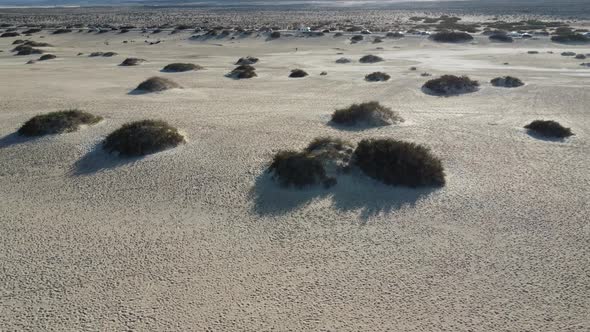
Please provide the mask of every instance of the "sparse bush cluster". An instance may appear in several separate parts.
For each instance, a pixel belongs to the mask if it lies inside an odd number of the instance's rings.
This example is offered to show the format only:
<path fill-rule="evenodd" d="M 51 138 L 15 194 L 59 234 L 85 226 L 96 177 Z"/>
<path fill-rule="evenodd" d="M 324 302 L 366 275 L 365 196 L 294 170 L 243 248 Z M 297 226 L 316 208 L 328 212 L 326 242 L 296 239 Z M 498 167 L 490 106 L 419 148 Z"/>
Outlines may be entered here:
<path fill-rule="evenodd" d="M 445 176 L 442 162 L 432 154 L 428 148 L 418 144 L 390 139 L 363 139 L 356 148 L 349 142 L 330 137 L 320 137 L 311 142 L 303 151 L 284 150 L 277 153 L 268 169 L 276 181 L 283 186 L 301 188 L 321 184 L 327 188 L 337 184 L 337 176 L 355 166 L 368 176 L 386 184 L 412 187 L 435 186 L 443 186 L 445 182 Z"/>
<path fill-rule="evenodd" d="M 574 135 L 570 128 L 563 127 L 562 125 L 555 121 L 549 120 L 536 120 L 523 127 L 536 134 L 551 138 L 565 138 Z"/>
<path fill-rule="evenodd" d="M 491 84 L 496 87 L 503 87 L 512 88 L 519 87 L 524 85 L 524 83 L 518 78 L 510 76 L 506 76 L 502 77 L 498 77 L 491 80 Z"/>
<path fill-rule="evenodd" d="M 357 104 L 353 104 L 348 107 L 341 109 L 337 109 L 332 115 L 331 121 L 335 124 L 347 126 L 355 126 L 359 125 L 372 126 L 382 126 L 394 124 L 401 122 L 403 122 L 403 118 L 398 114 L 389 108 L 382 105 L 378 102 L 373 101 Z"/>
<path fill-rule="evenodd" d="M 179 133 L 177 129 L 171 126 L 166 122 L 158 120 L 144 120 L 130 123 L 124 125 L 107 136 L 103 143 L 103 148 L 110 152 L 116 152 L 124 156 L 141 156 L 158 152 L 177 146 L 185 141 L 183 136 Z"/>
<path fill-rule="evenodd" d="M 167 72 L 184 72 L 189 71 L 200 70 L 204 68 L 200 66 L 190 63 L 173 63 L 165 66 L 162 70 L 162 71 Z"/>
<path fill-rule="evenodd" d="M 444 75 L 439 78 L 433 79 L 426 82 L 423 86 L 423 88 L 432 93 L 440 95 L 453 95 L 472 92 L 477 91 L 479 87 L 479 83 L 477 81 L 473 80 L 466 76 Z"/>
<path fill-rule="evenodd" d="M 18 131 L 20 135 L 32 137 L 77 131 L 81 125 L 91 125 L 99 122 L 103 118 L 78 110 L 69 110 L 63 111 L 53 112 L 36 116 L 27 121 Z"/>

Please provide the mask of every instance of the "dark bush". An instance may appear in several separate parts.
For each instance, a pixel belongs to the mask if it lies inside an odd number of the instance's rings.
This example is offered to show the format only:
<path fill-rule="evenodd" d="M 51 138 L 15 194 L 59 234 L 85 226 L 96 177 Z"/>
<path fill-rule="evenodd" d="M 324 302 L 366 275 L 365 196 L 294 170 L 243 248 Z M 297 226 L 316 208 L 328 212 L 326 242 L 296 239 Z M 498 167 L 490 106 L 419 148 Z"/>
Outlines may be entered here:
<path fill-rule="evenodd" d="M 278 31 L 273 31 L 270 35 L 271 38 L 276 39 L 281 37 L 281 33 Z"/>
<path fill-rule="evenodd" d="M 577 34 L 573 33 L 574 34 L 551 36 L 551 41 L 558 43 L 588 43 L 590 42 L 590 38 L 585 36 L 581 34 Z"/>
<path fill-rule="evenodd" d="M 115 52 L 103 52 L 97 51 L 99 52 L 93 52 L 89 54 L 89 57 L 100 57 L 98 56 L 107 57 L 111 57 L 117 55 L 119 55 Z"/>
<path fill-rule="evenodd" d="M 43 52 L 42 50 L 27 46 L 21 48 L 19 47 L 24 45 L 20 45 L 18 48 L 18 52 L 14 55 L 21 56 L 35 54 L 42 54 Z"/>
<path fill-rule="evenodd" d="M 543 136 L 555 138 L 563 138 L 568 137 L 574 135 L 570 128 L 563 127 L 562 125 L 555 121 L 549 120 L 535 120 L 529 124 L 524 127 L 530 131 Z"/>
<path fill-rule="evenodd" d="M 259 60 L 259 59 L 255 57 L 247 56 L 248 57 L 243 57 L 239 59 L 238 60 L 235 64 L 238 65 L 249 65 L 256 64 Z"/>
<path fill-rule="evenodd" d="M 362 57 L 359 60 L 360 63 L 374 63 L 384 61 L 384 59 L 378 56 L 372 55 L 366 55 Z"/>
<path fill-rule="evenodd" d="M 101 56 L 106 57 L 110 57 L 118 55 L 118 53 L 114 52 L 106 52 Z"/>
<path fill-rule="evenodd" d="M 54 46 L 50 44 L 45 42 L 39 42 L 28 40 L 29 41 L 25 41 L 22 45 L 26 46 L 37 47 L 52 47 Z"/>
<path fill-rule="evenodd" d="M 370 82 L 387 81 L 391 78 L 391 76 L 385 73 L 381 72 L 374 72 L 365 76 L 365 80 Z"/>
<path fill-rule="evenodd" d="M 399 32 L 388 32 L 385 36 L 388 38 L 403 38 L 404 36 L 404 34 Z"/>
<path fill-rule="evenodd" d="M 17 45 L 24 44 L 25 42 L 25 40 L 19 39 L 15 40 L 14 40 L 12 44 L 13 45 Z"/>
<path fill-rule="evenodd" d="M 441 31 L 430 36 L 431 39 L 438 42 L 445 42 L 452 43 L 465 42 L 473 40 L 473 38 L 470 34 L 465 32 L 447 31 Z"/>
<path fill-rule="evenodd" d="M 444 75 L 442 77 L 430 80 L 426 82 L 423 86 L 423 88 L 435 94 L 446 95 L 450 95 L 474 92 L 478 90 L 479 84 L 477 81 L 473 80 L 466 76 L 459 77 L 454 75 Z"/>
<path fill-rule="evenodd" d="M 52 54 L 45 54 L 43 55 L 38 59 L 41 61 L 49 60 L 57 58 L 58 57 Z"/>
<path fill-rule="evenodd" d="M 180 134 L 176 128 L 172 127 L 164 121 L 156 120 L 144 120 L 125 124 L 107 136 L 103 143 L 103 148 L 110 152 L 117 152 L 121 155 L 126 156 L 141 156 L 158 152 L 175 147 L 184 142 L 184 137 Z"/>
<path fill-rule="evenodd" d="M 334 37 L 339 37 L 343 36 L 343 33 L 342 32 L 338 32 L 334 34 Z"/>
<path fill-rule="evenodd" d="M 378 37 L 375 37 L 373 41 L 373 43 L 379 43 L 383 42 L 382 38 Z"/>
<path fill-rule="evenodd" d="M 159 77 L 152 77 L 139 84 L 136 89 L 137 91 L 150 92 L 155 92 L 162 91 L 175 88 L 181 88 L 181 86 L 173 81 L 165 78 Z"/>
<path fill-rule="evenodd" d="M 511 88 L 523 86 L 524 84 L 520 79 L 515 77 L 509 76 L 506 76 L 502 77 L 498 77 L 491 80 L 491 84 L 496 87 L 504 87 Z"/>
<path fill-rule="evenodd" d="M 489 40 L 495 42 L 502 42 L 509 43 L 513 42 L 513 38 L 509 36 L 506 34 L 494 34 L 489 36 Z"/>
<path fill-rule="evenodd" d="M 575 52 L 567 51 L 566 52 L 562 52 L 561 55 L 562 56 L 575 56 L 576 54 Z"/>
<path fill-rule="evenodd" d="M 162 70 L 162 71 L 167 72 L 181 72 L 197 70 L 203 69 L 201 66 L 190 63 L 173 63 L 165 66 Z"/>
<path fill-rule="evenodd" d="M 364 36 L 360 35 L 355 35 L 350 38 L 351 42 L 355 43 L 363 40 L 364 38 Z"/>
<path fill-rule="evenodd" d="M 348 126 L 362 125 L 375 126 L 383 126 L 397 123 L 405 121 L 397 113 L 375 101 L 368 102 L 357 104 L 353 104 L 346 108 L 336 110 L 332 115 L 331 121 L 336 124 Z"/>
<path fill-rule="evenodd" d="M 586 59 L 587 57 L 586 55 L 582 54 L 577 54 L 575 57 L 575 59 Z"/>
<path fill-rule="evenodd" d="M 62 29 L 58 29 L 54 31 L 53 30 L 53 34 L 60 34 L 69 33 L 73 31 L 70 29 L 64 28 Z"/>
<path fill-rule="evenodd" d="M 0 38 L 15 37 L 20 36 L 20 33 L 16 32 L 5 32 L 0 35 Z"/>
<path fill-rule="evenodd" d="M 326 185 L 333 184 L 333 179 L 329 179 L 326 175 L 326 173 L 321 161 L 306 152 L 301 152 L 290 150 L 284 150 L 278 152 L 274 157 L 272 162 L 267 170 L 273 174 L 273 178 L 278 181 L 281 186 L 289 187 L 291 186 L 301 188 L 322 183 Z"/>
<path fill-rule="evenodd" d="M 53 112 L 36 116 L 27 121 L 18 131 L 19 135 L 30 136 L 38 136 L 71 132 L 77 131 L 81 125 L 91 125 L 98 122 L 103 118 L 78 110 L 68 110 L 66 111 Z"/>
<path fill-rule="evenodd" d="M 352 62 L 352 60 L 348 58 L 343 57 L 338 59 L 335 62 L 339 64 L 343 64 Z"/>
<path fill-rule="evenodd" d="M 237 67 L 232 70 L 227 76 L 230 77 L 237 79 L 247 79 L 255 77 L 257 77 L 257 75 L 255 71 L 256 70 L 253 66 L 246 64 Z"/>
<path fill-rule="evenodd" d="M 42 31 L 42 29 L 38 28 L 33 28 L 23 31 L 23 34 L 30 34 L 37 33 Z"/>
<path fill-rule="evenodd" d="M 418 144 L 390 139 L 364 139 L 358 145 L 354 152 L 353 159 L 355 164 L 368 176 L 389 185 L 398 185 L 411 187 L 434 186 L 443 186 L 445 183 L 445 176 L 443 167 L 441 161 L 431 153 L 428 148 Z"/>
<path fill-rule="evenodd" d="M 137 58 L 127 58 L 119 65 L 124 66 L 135 66 L 140 64 L 146 61 L 145 59 Z"/>
<path fill-rule="evenodd" d="M 303 70 L 299 69 L 293 69 L 290 74 L 289 77 L 292 78 L 301 78 L 309 75 L 308 74 L 308 73 Z"/>

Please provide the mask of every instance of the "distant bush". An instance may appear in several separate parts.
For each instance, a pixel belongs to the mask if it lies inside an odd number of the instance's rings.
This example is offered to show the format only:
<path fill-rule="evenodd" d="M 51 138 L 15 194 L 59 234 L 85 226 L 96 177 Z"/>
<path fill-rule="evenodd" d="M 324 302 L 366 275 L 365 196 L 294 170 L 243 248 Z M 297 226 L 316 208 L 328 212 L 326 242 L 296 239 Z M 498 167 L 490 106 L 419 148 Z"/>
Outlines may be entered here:
<path fill-rule="evenodd" d="M 365 76 L 365 80 L 370 82 L 387 81 L 391 78 L 391 76 L 385 73 L 381 72 L 374 72 Z"/>
<path fill-rule="evenodd" d="M 140 64 L 146 61 L 145 59 L 137 58 L 127 58 L 119 65 L 124 66 L 135 66 Z"/>
<path fill-rule="evenodd" d="M 141 156 L 158 152 L 177 146 L 185 141 L 183 136 L 179 133 L 177 129 L 171 126 L 167 122 L 156 120 L 144 120 L 125 124 L 107 136 L 103 143 L 103 148 L 110 152 L 117 152 L 121 155 L 126 156 Z"/>
<path fill-rule="evenodd" d="M 348 58 L 343 57 L 338 59 L 335 62 L 339 64 L 343 64 L 352 62 L 352 60 Z"/>
<path fill-rule="evenodd" d="M 254 77 L 258 77 L 255 71 L 256 70 L 253 66 L 246 64 L 237 67 L 230 72 L 227 76 L 230 77 L 237 79 L 249 79 Z"/>
<path fill-rule="evenodd" d="M 71 132 L 77 131 L 81 125 L 91 125 L 98 122 L 103 118 L 78 110 L 68 110 L 66 111 L 53 112 L 36 116 L 27 121 L 18 131 L 19 134 L 25 136 L 38 136 Z"/>
<path fill-rule="evenodd" d="M 137 91 L 150 92 L 155 92 L 167 90 L 167 89 L 180 88 L 181 86 L 175 82 L 171 80 L 165 78 L 159 77 L 152 77 L 139 84 L 136 89 Z"/>
<path fill-rule="evenodd" d="M 239 59 L 238 60 L 235 64 L 238 65 L 249 65 L 256 64 L 259 60 L 258 58 L 250 56 L 246 56 L 248 57 L 243 57 Z"/>
<path fill-rule="evenodd" d="M 169 72 L 181 72 L 197 70 L 203 69 L 201 66 L 190 63 L 173 63 L 165 66 L 162 71 Z"/>
<path fill-rule="evenodd" d="M 372 55 L 366 55 L 362 57 L 359 60 L 360 63 L 374 63 L 384 61 L 384 59 L 378 56 Z"/>
<path fill-rule="evenodd" d="M 19 39 L 15 40 L 14 40 L 12 44 L 13 45 L 17 45 L 25 43 L 25 40 Z"/>
<path fill-rule="evenodd" d="M 368 102 L 357 104 L 353 104 L 346 108 L 338 109 L 332 114 L 331 121 L 336 124 L 347 126 L 363 125 L 374 126 L 383 126 L 397 123 L 405 121 L 397 113 L 375 101 Z"/>
<path fill-rule="evenodd" d="M 432 186 L 443 186 L 445 183 L 445 178 L 444 169 L 440 160 L 432 154 L 428 148 L 418 144 L 390 139 L 364 139 L 359 143 L 354 152 L 353 159 L 355 164 L 368 176 L 389 185 L 397 185 L 413 187 Z"/>
<path fill-rule="evenodd" d="M 20 33 L 16 32 L 5 32 L 0 35 L 0 38 L 15 37 L 20 36 Z"/>
<path fill-rule="evenodd" d="M 575 57 L 575 59 L 586 59 L 587 57 L 586 55 L 582 54 L 577 54 Z"/>
<path fill-rule="evenodd" d="M 562 56 L 575 56 L 576 54 L 575 52 L 567 51 L 566 52 L 562 52 L 561 55 Z"/>
<path fill-rule="evenodd" d="M 452 43 L 465 42 L 473 40 L 473 38 L 470 34 L 465 32 L 447 31 L 441 31 L 430 36 L 431 39 L 438 42 L 445 42 Z"/>
<path fill-rule="evenodd" d="M 19 56 L 21 56 L 35 54 L 42 54 L 43 52 L 43 50 L 37 49 L 29 46 L 21 47 L 23 48 L 19 47 L 24 45 L 19 45 L 17 53 L 14 55 Z"/>
<path fill-rule="evenodd" d="M 45 54 L 43 55 L 38 59 L 41 61 L 49 60 L 57 58 L 58 57 L 52 54 Z"/>
<path fill-rule="evenodd" d="M 573 134 L 570 128 L 563 127 L 562 125 L 555 121 L 547 120 L 536 120 L 523 127 L 535 133 L 539 134 L 543 136 L 555 138 L 563 138 L 568 137 L 573 135 Z"/>
<path fill-rule="evenodd" d="M 33 28 L 23 31 L 23 34 L 30 34 L 37 33 L 42 31 L 42 29 L 38 28 Z"/>
<path fill-rule="evenodd" d="M 378 37 L 375 37 L 373 41 L 373 43 L 379 43 L 383 42 L 382 38 Z"/>
<path fill-rule="evenodd" d="M 530 50 L 532 51 L 529 51 L 526 53 L 531 54 L 539 54 L 539 52 L 534 50 Z"/>
<path fill-rule="evenodd" d="M 590 38 L 583 35 L 582 34 L 572 33 L 573 34 L 561 35 L 556 35 L 551 37 L 551 41 L 558 43 L 588 43 L 590 42 Z"/>
<path fill-rule="evenodd" d="M 513 42 L 513 38 L 509 36 L 506 34 L 493 34 L 488 37 L 490 41 L 497 42 L 502 42 L 509 43 Z"/>
<path fill-rule="evenodd" d="M 334 35 L 334 37 L 342 37 L 343 35 L 343 33 L 341 32 L 336 32 Z"/>
<path fill-rule="evenodd" d="M 281 37 L 281 33 L 278 31 L 273 31 L 270 35 L 271 38 L 276 39 Z"/>
<path fill-rule="evenodd" d="M 308 74 L 308 73 L 303 70 L 299 69 L 293 69 L 290 74 L 289 77 L 292 78 L 301 78 L 309 75 Z"/>
<path fill-rule="evenodd" d="M 71 29 L 63 28 L 62 29 L 58 29 L 54 31 L 53 30 L 53 34 L 61 34 L 73 32 L 72 31 Z"/>
<path fill-rule="evenodd" d="M 103 52 L 97 51 L 99 52 L 93 52 L 89 54 L 89 57 L 100 57 L 98 56 L 107 57 L 111 57 L 117 55 L 119 55 L 115 52 Z"/>
<path fill-rule="evenodd" d="M 360 35 L 355 35 L 350 38 L 351 42 L 358 42 L 364 40 L 364 36 Z"/>
<path fill-rule="evenodd" d="M 106 57 L 110 57 L 118 55 L 118 53 L 114 52 L 106 52 L 101 56 Z"/>
<path fill-rule="evenodd" d="M 388 38 L 403 38 L 404 36 L 404 34 L 399 32 L 388 32 L 385 36 Z"/>
<path fill-rule="evenodd" d="M 423 86 L 424 89 L 428 90 L 433 93 L 443 95 L 450 95 L 474 92 L 478 90 L 479 84 L 477 81 L 473 80 L 466 76 L 462 76 L 460 77 L 452 75 L 444 75 L 439 78 L 433 79 L 426 82 Z"/>
<path fill-rule="evenodd" d="M 491 80 L 491 84 L 496 87 L 504 87 L 511 88 L 523 86 L 524 84 L 520 79 L 515 77 L 509 76 L 506 76 L 502 77 L 498 77 Z"/>

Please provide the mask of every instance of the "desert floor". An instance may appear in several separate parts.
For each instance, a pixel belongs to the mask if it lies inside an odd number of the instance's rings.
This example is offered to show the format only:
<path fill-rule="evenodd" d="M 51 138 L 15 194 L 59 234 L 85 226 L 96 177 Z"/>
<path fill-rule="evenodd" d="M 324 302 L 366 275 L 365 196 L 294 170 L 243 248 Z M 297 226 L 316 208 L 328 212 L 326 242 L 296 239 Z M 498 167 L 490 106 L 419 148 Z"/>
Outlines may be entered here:
<path fill-rule="evenodd" d="M 28 65 L 24 63 L 39 56 L 12 56 L 12 38 L 0 38 L 0 138 L 0 330 L 113 331 L 144 330 L 265 331 L 586 331 L 590 328 L 590 155 L 589 140 L 590 68 L 579 66 L 583 61 L 559 55 L 563 51 L 590 53 L 589 46 L 566 46 L 542 40 L 518 40 L 513 44 L 491 44 L 481 35 L 474 44 L 437 44 L 421 36 L 352 45 L 344 38 L 248 38 L 190 41 L 189 34 L 155 35 L 148 40 L 164 39 L 159 45 L 148 45 L 138 31 L 123 35 L 74 33 L 30 38 L 56 45 L 46 50 L 59 58 Z M 357 141 L 366 137 L 391 137 L 424 144 L 443 160 L 448 182 L 442 189 L 418 190 L 385 186 L 358 174 L 343 176 L 332 190 L 317 189 L 299 190 L 279 188 L 264 171 L 274 152 L 284 148 L 299 149 L 321 134 Z M 125 122 L 147 118 L 163 119 L 182 130 L 188 144 L 140 159 L 126 160 L 101 152 L 100 140 Z M 71 108 L 79 108 L 106 118 L 100 124 L 72 133 L 25 140 L 14 133 L 32 115 Z M 332 110 L 352 103 L 377 100 L 399 112 L 407 120 L 401 125 L 362 130 L 344 130 L 328 125 Z M 483 83 L 479 92 L 447 98 L 422 93 L 423 73 L 467 75 Z M 521 127 L 535 119 L 557 120 L 576 134 L 562 142 L 532 137 Z M 185 88 L 144 95 L 129 94 L 141 81 L 156 74 L 179 82 Z M 225 77 L 239 56 L 258 56 L 257 78 L 239 81 Z M 160 73 L 161 67 L 172 62 L 192 62 L 206 67 L 200 72 Z M 513 89 L 491 87 L 490 79 L 508 74 L 521 78 L 527 85 Z M 380 83 L 365 82 L 363 76 L 377 70 L 388 72 L 393 80 Z M 359 56 L 376 53 L 387 60 L 377 64 L 359 64 Z M 149 61 L 137 67 L 117 66 L 126 57 L 142 57 Z M 311 75 L 302 79 L 286 78 L 293 68 L 302 68 Z M 87 57 L 92 51 L 114 51 L 120 54 L 111 58 Z M 342 56 L 355 60 L 349 64 L 333 63 Z"/>

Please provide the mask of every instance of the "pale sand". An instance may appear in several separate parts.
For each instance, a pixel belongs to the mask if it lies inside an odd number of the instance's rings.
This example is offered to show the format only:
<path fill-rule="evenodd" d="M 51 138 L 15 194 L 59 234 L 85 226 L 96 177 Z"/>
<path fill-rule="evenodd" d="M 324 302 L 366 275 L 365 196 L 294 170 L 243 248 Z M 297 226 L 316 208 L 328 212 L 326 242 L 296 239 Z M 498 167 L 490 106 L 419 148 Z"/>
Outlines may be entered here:
<path fill-rule="evenodd" d="M 112 331 L 141 330 L 260 331 L 586 331 L 590 328 L 590 194 L 589 137 L 590 69 L 579 66 L 582 61 L 558 55 L 564 50 L 590 54 L 589 46 L 563 46 L 544 40 L 518 41 L 512 45 L 488 44 L 486 37 L 476 37 L 478 45 L 437 44 L 417 37 L 351 45 L 341 38 L 283 39 L 271 42 L 255 38 L 201 42 L 186 41 L 188 34 L 154 36 L 168 41 L 147 47 L 138 33 L 97 35 L 76 33 L 54 36 L 46 35 L 42 40 L 57 45 L 49 51 L 60 58 L 25 66 L 33 58 L 10 55 L 12 37 L 0 40 L 0 123 L 0 330 Z M 359 175 L 343 176 L 332 190 L 281 190 L 263 173 L 274 151 L 287 148 L 300 149 L 317 135 L 333 135 L 357 142 L 363 137 L 391 137 L 426 144 L 444 161 L 448 184 L 440 190 L 413 190 L 384 186 Z M 134 161 L 120 161 L 95 148 L 102 138 L 125 122 L 146 118 L 164 119 L 184 132 L 188 144 Z M 73 133 L 30 140 L 15 138 L 14 131 L 34 114 L 76 107 L 104 117 L 103 123 Z M 326 125 L 333 110 L 353 102 L 377 100 L 397 111 L 407 120 L 401 125 L 361 131 L 342 131 Z M 419 75 L 426 70 L 435 76 L 447 73 L 466 74 L 482 83 L 480 92 L 448 99 L 426 95 L 419 88 L 428 78 Z M 558 120 L 577 134 L 561 143 L 529 137 L 522 126 L 538 118 Z M 137 84 L 154 74 L 171 78 L 186 88 L 154 94 L 128 95 Z M 225 77 L 239 56 L 258 56 L 257 78 L 237 81 Z M 159 73 L 160 68 L 171 62 L 193 62 L 207 68 L 199 72 Z M 508 74 L 521 78 L 527 85 L 516 89 L 493 88 L 488 80 Z M 379 69 L 393 76 L 385 83 L 365 83 L 363 76 Z M 360 65 L 357 58 L 374 53 L 387 59 L 382 64 Z M 121 55 L 110 58 L 91 58 L 75 54 L 114 50 Z M 143 57 L 149 61 L 137 67 L 117 66 L 126 57 Z M 303 68 L 311 75 L 303 79 L 286 78 L 292 68 Z M 354 59 L 352 64 L 334 64 L 342 55 Z M 529 50 L 540 50 L 538 55 L 525 54 Z"/>

